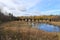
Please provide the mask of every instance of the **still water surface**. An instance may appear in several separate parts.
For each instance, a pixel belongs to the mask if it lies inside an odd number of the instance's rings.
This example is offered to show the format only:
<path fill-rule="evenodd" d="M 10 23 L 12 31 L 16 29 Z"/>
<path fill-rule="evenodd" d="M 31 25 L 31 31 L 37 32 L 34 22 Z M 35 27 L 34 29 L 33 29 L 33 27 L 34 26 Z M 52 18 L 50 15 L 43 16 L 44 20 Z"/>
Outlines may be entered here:
<path fill-rule="evenodd" d="M 39 29 L 40 30 L 46 31 L 49 32 L 60 32 L 60 27 L 48 24 L 42 23 L 32 23 L 32 27 L 35 27 Z"/>

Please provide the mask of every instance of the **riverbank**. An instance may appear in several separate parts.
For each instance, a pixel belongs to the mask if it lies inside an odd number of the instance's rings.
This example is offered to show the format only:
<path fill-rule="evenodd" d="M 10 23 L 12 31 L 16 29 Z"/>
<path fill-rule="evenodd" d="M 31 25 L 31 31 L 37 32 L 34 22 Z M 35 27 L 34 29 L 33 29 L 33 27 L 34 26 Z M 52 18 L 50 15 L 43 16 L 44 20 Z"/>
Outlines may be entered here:
<path fill-rule="evenodd" d="M 38 23 L 44 23 L 53 25 L 58 26 L 60 27 L 60 21 L 42 21 Z"/>
<path fill-rule="evenodd" d="M 52 22 L 54 21 L 50 22 L 50 24 L 57 26 L 59 26 L 60 28 L 60 22 Z"/>

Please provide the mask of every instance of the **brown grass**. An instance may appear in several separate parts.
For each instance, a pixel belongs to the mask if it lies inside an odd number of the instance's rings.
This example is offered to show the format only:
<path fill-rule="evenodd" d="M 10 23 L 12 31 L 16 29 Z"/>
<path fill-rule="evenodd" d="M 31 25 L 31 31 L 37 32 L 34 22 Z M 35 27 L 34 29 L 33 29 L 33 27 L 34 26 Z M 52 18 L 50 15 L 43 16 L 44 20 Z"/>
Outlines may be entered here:
<path fill-rule="evenodd" d="M 58 35 L 55 33 L 45 32 L 34 28 L 28 27 L 19 27 L 21 26 L 17 27 L 18 24 L 20 23 L 16 21 L 14 22 L 7 23 L 2 25 L 3 27 L 0 31 L 0 39 L 3 40 L 58 40 Z M 17 24 L 15 25 L 17 26 L 13 26 L 12 24 L 15 24 L 13 25 Z M 6 26 L 8 25 L 12 25 L 12 26 Z M 23 21 L 22 24 L 24 23 Z"/>
<path fill-rule="evenodd" d="M 50 24 L 57 25 L 55 26 L 60 26 L 60 22 L 50 22 Z"/>

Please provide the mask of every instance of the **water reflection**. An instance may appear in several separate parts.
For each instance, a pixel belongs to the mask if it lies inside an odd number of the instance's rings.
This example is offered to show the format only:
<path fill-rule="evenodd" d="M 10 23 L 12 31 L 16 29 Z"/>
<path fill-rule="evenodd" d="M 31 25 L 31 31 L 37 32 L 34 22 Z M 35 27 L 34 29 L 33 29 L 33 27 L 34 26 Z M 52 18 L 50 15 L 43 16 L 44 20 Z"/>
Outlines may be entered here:
<path fill-rule="evenodd" d="M 60 32 L 59 28 L 60 30 L 60 27 L 52 25 L 46 24 L 40 23 L 42 24 L 38 23 L 32 23 L 32 27 L 35 27 L 41 30 L 43 30 L 49 32 Z"/>

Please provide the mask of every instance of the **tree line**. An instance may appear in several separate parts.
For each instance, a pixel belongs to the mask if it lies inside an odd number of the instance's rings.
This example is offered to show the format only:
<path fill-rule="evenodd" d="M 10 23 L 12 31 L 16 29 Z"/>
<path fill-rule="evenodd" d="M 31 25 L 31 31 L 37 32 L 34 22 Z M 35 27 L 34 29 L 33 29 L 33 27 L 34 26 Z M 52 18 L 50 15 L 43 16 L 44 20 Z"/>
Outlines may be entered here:
<path fill-rule="evenodd" d="M 0 11 L 0 22 L 5 22 L 17 20 L 20 18 L 13 16 L 13 14 L 9 13 L 9 15 L 3 15 L 5 14 Z"/>

